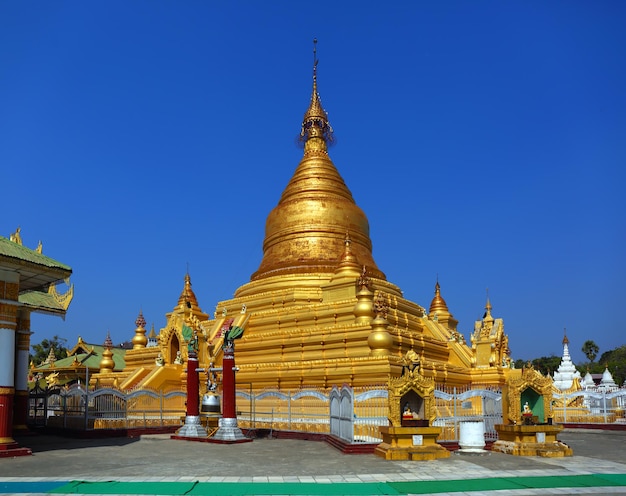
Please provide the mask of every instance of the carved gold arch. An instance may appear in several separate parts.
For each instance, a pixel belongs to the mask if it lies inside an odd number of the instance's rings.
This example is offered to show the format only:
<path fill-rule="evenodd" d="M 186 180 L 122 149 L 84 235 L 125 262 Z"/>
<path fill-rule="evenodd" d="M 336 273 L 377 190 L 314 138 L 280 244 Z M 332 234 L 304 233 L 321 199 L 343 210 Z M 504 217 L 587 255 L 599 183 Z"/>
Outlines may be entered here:
<path fill-rule="evenodd" d="M 410 371 L 405 371 L 405 374 L 400 377 L 389 377 L 388 394 L 389 418 L 393 426 L 401 427 L 401 400 L 406 393 L 412 390 L 420 396 L 424 402 L 424 418 L 431 423 L 436 417 L 435 398 L 434 394 L 435 384 L 433 379 L 422 376 L 417 369 Z"/>
<path fill-rule="evenodd" d="M 173 336 L 176 336 L 179 343 L 179 349 L 184 360 L 187 360 L 188 356 L 188 352 L 182 332 L 182 320 L 177 316 L 172 316 L 168 321 L 166 327 L 162 329 L 159 334 L 159 347 L 163 357 L 167 363 L 173 363 L 175 357 L 171 356 L 171 346 L 170 346 Z"/>
<path fill-rule="evenodd" d="M 522 419 L 522 411 L 521 398 L 522 394 L 526 389 L 531 388 L 542 397 L 544 416 L 547 418 L 553 418 L 553 412 L 552 398 L 553 388 L 552 390 L 553 382 L 551 378 L 543 375 L 531 366 L 523 369 L 521 377 L 510 379 L 507 385 L 508 416 L 509 420 L 515 423 L 521 423 Z"/>

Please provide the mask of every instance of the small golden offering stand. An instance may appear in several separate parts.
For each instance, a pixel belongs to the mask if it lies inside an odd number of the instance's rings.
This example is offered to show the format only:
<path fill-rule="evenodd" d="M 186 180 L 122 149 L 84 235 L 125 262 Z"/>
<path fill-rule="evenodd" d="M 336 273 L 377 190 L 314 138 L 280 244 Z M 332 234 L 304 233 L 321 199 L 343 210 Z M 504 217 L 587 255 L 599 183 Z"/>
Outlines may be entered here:
<path fill-rule="evenodd" d="M 563 430 L 562 425 L 552 425 L 552 382 L 549 377 L 545 377 L 531 366 L 526 366 L 520 376 L 515 378 L 511 377 L 503 390 L 503 417 L 509 423 L 494 425 L 498 435 L 498 440 L 492 446 L 492 451 L 521 456 L 563 457 L 573 455 L 573 450 L 568 446 L 557 439 L 557 435 Z"/>
<path fill-rule="evenodd" d="M 389 379 L 389 420 L 392 425 L 379 427 L 383 442 L 376 447 L 375 454 L 388 460 L 430 460 L 449 457 L 451 452 L 435 442 L 443 429 L 436 427 L 431 427 L 430 422 L 434 420 L 436 415 L 434 396 L 434 380 L 420 375 L 417 364 L 413 367 L 404 367 L 402 377 L 393 378 Z"/>

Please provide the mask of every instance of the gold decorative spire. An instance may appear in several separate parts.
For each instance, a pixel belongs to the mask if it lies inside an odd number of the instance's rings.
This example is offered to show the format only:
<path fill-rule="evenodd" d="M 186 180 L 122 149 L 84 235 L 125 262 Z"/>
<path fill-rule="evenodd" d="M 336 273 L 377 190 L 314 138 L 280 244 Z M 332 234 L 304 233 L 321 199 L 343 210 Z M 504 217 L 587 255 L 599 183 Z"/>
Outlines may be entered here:
<path fill-rule="evenodd" d="M 379 292 L 374 304 L 374 308 L 376 316 L 371 322 L 371 331 L 367 340 L 370 351 L 370 356 L 386 356 L 390 354 L 393 346 L 393 338 L 388 331 L 389 324 L 386 318 L 389 306 L 382 293 Z"/>
<path fill-rule="evenodd" d="M 332 139 L 332 131 L 317 90 L 317 56 L 314 50 L 313 89 L 310 104 L 304 116 L 300 138 L 305 144 L 304 155 L 284 191 L 278 204 L 267 217 L 263 248 L 264 256 L 258 269 L 251 277 L 252 281 L 274 276 L 290 274 L 304 274 L 335 273 L 345 249 L 344 241 L 345 233 L 349 231 L 351 240 L 350 249 L 352 254 L 361 265 L 366 265 L 371 278 L 385 279 L 384 275 L 377 267 L 373 259 L 368 220 L 363 212 L 356 204 L 350 191 L 327 153 L 327 145 Z M 248 294 L 253 288 L 243 287 L 235 295 Z"/>
<path fill-rule="evenodd" d="M 564 335 L 562 343 L 564 345 L 569 344 L 569 341 L 566 334 L 566 328 L 564 328 Z"/>
<path fill-rule="evenodd" d="M 487 302 L 485 308 L 485 313 L 483 319 L 485 321 L 489 321 L 493 322 L 495 320 L 494 319 L 491 314 L 492 306 L 488 297 L 487 298 Z"/>
<path fill-rule="evenodd" d="M 185 284 L 178 301 L 178 306 L 186 310 L 189 309 L 194 309 L 199 310 L 198 305 L 197 299 L 193 291 L 189 273 L 186 273 L 185 278 Z"/>
<path fill-rule="evenodd" d="M 373 318 L 373 312 L 374 304 L 373 299 L 374 293 L 371 292 L 369 288 L 370 280 L 367 275 L 367 271 L 364 265 L 361 274 L 357 281 L 357 284 L 360 289 L 356 294 L 357 302 L 354 308 L 355 324 L 370 324 Z"/>
<path fill-rule="evenodd" d="M 147 343 L 147 338 L 145 335 L 146 331 L 145 327 L 146 323 L 145 319 L 141 310 L 135 322 L 136 326 L 135 335 L 132 339 L 133 349 L 138 349 L 145 348 Z"/>
<path fill-rule="evenodd" d="M 309 153 L 327 153 L 327 145 L 334 143 L 334 136 L 332 128 L 329 122 L 328 115 L 324 109 L 317 88 L 317 67 L 318 63 L 316 45 L 318 40 L 314 39 L 313 60 L 313 86 L 310 104 L 304 115 L 302 125 L 300 136 L 300 141 L 304 143 L 305 149 L 305 156 Z"/>
<path fill-rule="evenodd" d="M 49 364 L 53 365 L 56 360 L 55 351 L 54 347 L 51 347 L 49 351 L 49 353 L 46 359 L 43 363 L 44 364 Z"/>
<path fill-rule="evenodd" d="M 351 251 L 351 240 L 348 232 L 346 234 L 344 244 L 344 250 L 340 259 L 336 274 L 339 276 L 361 276 L 361 267 L 353 253 Z"/>
<path fill-rule="evenodd" d="M 441 295 L 440 290 L 440 285 L 437 279 L 435 287 L 435 295 L 432 300 L 429 309 L 429 315 L 433 316 L 436 313 L 440 315 L 443 314 L 449 314 L 449 310 L 445 301 Z"/>
<path fill-rule="evenodd" d="M 109 373 L 113 372 L 115 364 L 113 358 L 112 359 L 113 354 L 111 350 L 113 346 L 109 331 L 107 331 L 107 336 L 104 343 L 104 349 L 101 360 L 99 364 L 99 373 Z"/>

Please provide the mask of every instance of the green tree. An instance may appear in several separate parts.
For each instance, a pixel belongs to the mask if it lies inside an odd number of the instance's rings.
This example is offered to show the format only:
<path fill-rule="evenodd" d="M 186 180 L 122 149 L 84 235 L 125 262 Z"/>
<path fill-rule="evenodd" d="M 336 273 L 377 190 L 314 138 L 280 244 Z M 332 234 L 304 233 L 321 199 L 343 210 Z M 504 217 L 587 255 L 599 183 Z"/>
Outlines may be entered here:
<path fill-rule="evenodd" d="M 594 361 L 599 351 L 599 348 L 595 342 L 591 340 L 586 340 L 582 347 L 582 351 L 586 356 L 590 362 Z"/>
<path fill-rule="evenodd" d="M 599 364 L 603 371 L 604 367 L 608 367 L 616 383 L 619 385 L 623 385 L 626 378 L 626 345 L 623 345 L 612 350 L 607 351 L 602 354 L 599 360 Z"/>
<path fill-rule="evenodd" d="M 561 357 L 553 355 L 547 357 L 542 357 L 533 359 L 531 363 L 535 369 L 545 375 L 551 374 L 557 369 L 561 362 Z"/>
<path fill-rule="evenodd" d="M 65 348 L 65 344 L 67 340 L 56 335 L 55 335 L 50 339 L 43 339 L 41 343 L 32 345 L 33 354 L 30 355 L 30 360 L 37 366 L 44 362 L 47 359 L 51 349 L 53 348 L 56 359 L 61 359 L 67 357 L 67 351 Z"/>

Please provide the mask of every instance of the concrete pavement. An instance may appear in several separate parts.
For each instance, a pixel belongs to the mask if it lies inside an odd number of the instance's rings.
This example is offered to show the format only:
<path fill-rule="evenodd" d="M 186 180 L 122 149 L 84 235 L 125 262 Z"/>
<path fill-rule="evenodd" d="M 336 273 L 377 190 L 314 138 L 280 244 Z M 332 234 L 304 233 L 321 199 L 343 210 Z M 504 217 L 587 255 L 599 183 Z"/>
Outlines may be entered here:
<path fill-rule="evenodd" d="M 564 494 L 626 494 L 626 485 L 605 485 L 601 478 L 607 474 L 620 474 L 626 477 L 626 431 L 596 431 L 564 430 L 559 438 L 573 448 L 575 456 L 563 458 L 517 457 L 498 453 L 491 453 L 483 456 L 454 454 L 448 459 L 424 462 L 387 461 L 370 454 L 343 454 L 324 442 L 287 439 L 257 439 L 250 443 L 227 445 L 172 440 L 168 435 L 147 435 L 140 438 L 74 439 L 43 435 L 31 436 L 19 439 L 20 443 L 33 449 L 33 456 L 0 460 L 0 493 L 25 494 L 49 494 L 50 486 L 38 486 L 34 483 L 62 484 L 72 481 L 102 482 L 106 481 L 180 483 L 192 481 L 219 484 L 229 483 L 227 493 L 218 491 L 218 485 L 212 486 L 218 494 L 250 494 L 250 484 L 283 483 L 345 484 L 350 483 L 371 484 L 360 488 L 373 494 L 422 494 L 420 485 L 408 485 L 405 492 L 391 492 L 390 485 L 382 489 L 372 483 L 449 481 L 429 494 L 481 495 L 486 494 L 505 496 Z M 486 490 L 497 480 L 523 480 L 518 478 L 528 478 L 549 487 Z M 355 491 L 358 486 L 331 486 L 338 490 Z M 163 494 L 183 494 L 173 489 L 164 485 Z M 160 494 L 152 484 L 149 494 Z M 278 495 L 282 486 L 270 486 Z M 600 484 L 593 488 L 584 484 Z M 591 478 L 570 476 L 596 476 Z"/>

